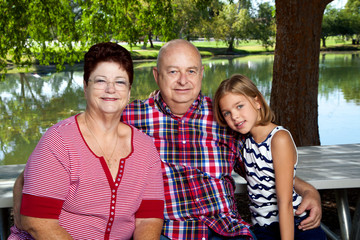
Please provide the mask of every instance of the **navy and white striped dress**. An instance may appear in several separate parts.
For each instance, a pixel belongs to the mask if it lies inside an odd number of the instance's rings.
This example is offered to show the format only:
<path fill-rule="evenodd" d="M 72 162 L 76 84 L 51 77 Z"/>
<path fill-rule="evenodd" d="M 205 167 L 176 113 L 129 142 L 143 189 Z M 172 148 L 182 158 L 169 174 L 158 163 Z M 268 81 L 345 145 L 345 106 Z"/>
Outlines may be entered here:
<path fill-rule="evenodd" d="M 250 200 L 250 209 L 252 216 L 252 223 L 262 226 L 270 225 L 271 223 L 279 221 L 278 216 L 278 210 L 275 185 L 275 175 L 271 150 L 271 142 L 272 138 L 277 131 L 287 131 L 283 126 L 277 126 L 262 143 L 256 143 L 250 134 L 247 138 L 244 150 L 244 160 L 246 168 L 246 175 L 248 195 Z M 295 212 L 302 200 L 301 196 L 296 193 L 293 187 L 293 207 Z M 294 180 L 295 178 L 296 167 L 298 159 L 294 166 Z"/>

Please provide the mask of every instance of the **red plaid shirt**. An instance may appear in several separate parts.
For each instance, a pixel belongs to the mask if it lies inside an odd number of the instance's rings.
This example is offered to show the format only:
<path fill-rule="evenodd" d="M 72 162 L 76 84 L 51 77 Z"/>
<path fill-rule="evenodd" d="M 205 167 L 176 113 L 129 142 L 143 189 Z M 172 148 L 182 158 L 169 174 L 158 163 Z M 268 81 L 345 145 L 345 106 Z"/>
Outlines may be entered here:
<path fill-rule="evenodd" d="M 153 138 L 162 160 L 166 204 L 164 212 L 164 223 L 163 234 L 171 239 L 208 239 L 208 227 L 224 236 L 236 236 L 240 235 L 252 237 L 248 229 L 249 225 L 241 219 L 236 207 L 234 196 L 235 185 L 231 175 L 233 169 L 243 175 L 244 171 L 239 149 L 243 147 L 243 139 L 236 141 L 226 128 L 220 127 L 213 118 L 211 98 L 199 94 L 198 98 L 184 116 L 180 118 L 173 115 L 158 93 L 154 97 L 143 101 L 137 100 L 131 103 L 124 111 L 122 115 L 123 120 L 141 130 Z"/>

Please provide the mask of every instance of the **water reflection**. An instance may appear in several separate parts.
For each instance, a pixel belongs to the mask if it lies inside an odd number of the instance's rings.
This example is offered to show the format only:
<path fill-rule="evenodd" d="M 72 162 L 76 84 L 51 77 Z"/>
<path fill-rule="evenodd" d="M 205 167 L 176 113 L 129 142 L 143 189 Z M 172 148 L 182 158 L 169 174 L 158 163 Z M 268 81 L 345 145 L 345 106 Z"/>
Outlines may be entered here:
<path fill-rule="evenodd" d="M 83 83 L 81 66 L 77 66 L 64 72 L 56 73 L 51 69 L 41 69 L 36 73 L 8 74 L 4 82 L 0 83 L 0 106 L 1 112 L 0 119 L 1 123 L 0 130 L 0 164 L 12 164 L 25 163 L 38 141 L 47 128 L 59 121 L 84 110 L 85 104 L 83 93 Z M 319 127 L 322 145 L 360 142 L 360 129 L 357 125 L 360 114 L 360 60 L 359 53 L 335 54 L 322 54 L 320 58 L 319 85 Z M 254 81 L 268 100 L 270 99 L 273 59 L 272 54 L 264 56 L 250 56 L 237 58 L 204 60 L 205 69 L 202 92 L 212 97 L 221 81 L 234 73 L 241 73 L 246 75 Z M 146 99 L 148 94 L 157 88 L 152 76 L 151 68 L 155 66 L 155 62 L 135 63 L 135 80 L 132 88 L 131 99 Z"/>

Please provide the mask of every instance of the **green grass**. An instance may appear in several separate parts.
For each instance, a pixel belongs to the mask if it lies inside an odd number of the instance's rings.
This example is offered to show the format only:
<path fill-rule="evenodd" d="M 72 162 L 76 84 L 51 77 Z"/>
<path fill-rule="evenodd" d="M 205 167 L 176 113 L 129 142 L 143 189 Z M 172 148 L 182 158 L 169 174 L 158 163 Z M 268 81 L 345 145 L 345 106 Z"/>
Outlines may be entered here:
<path fill-rule="evenodd" d="M 236 43 L 232 52 L 228 52 L 228 47 L 226 43 L 222 41 L 191 41 L 199 50 L 203 58 L 218 56 L 229 55 L 243 55 L 260 54 L 264 54 L 273 53 L 274 47 L 267 50 L 256 40 L 252 40 L 248 41 L 242 41 L 237 44 Z M 150 48 L 148 43 L 147 49 L 143 49 L 143 45 L 132 46 L 130 49 L 130 46 L 125 44 L 124 47 L 130 51 L 132 56 L 134 60 L 156 59 L 158 54 L 159 50 L 163 44 L 154 44 L 154 48 Z M 326 48 L 321 47 L 321 51 L 353 51 L 360 50 L 360 45 L 351 45 L 351 40 L 345 40 L 341 38 L 337 37 L 329 37 L 326 41 Z M 28 69 L 14 67 L 11 63 L 11 56 L 8 56 L 8 62 L 9 64 L 8 73 L 23 71 L 32 71 L 34 67 L 30 65 Z"/>

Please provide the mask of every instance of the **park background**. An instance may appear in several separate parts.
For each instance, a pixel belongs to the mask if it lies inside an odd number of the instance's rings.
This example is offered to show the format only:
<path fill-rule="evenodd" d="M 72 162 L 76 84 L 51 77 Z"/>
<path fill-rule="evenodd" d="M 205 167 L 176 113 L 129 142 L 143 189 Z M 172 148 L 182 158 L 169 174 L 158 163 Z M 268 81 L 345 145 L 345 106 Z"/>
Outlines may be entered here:
<path fill-rule="evenodd" d="M 176 38 L 182 38 L 192 41 L 199 49 L 204 59 L 208 58 L 233 57 L 249 55 L 274 54 L 273 79 L 270 101 L 280 123 L 293 131 L 300 126 L 306 130 L 295 136 L 297 146 L 312 145 L 319 145 L 317 96 L 319 76 L 319 52 L 350 51 L 358 56 L 360 27 L 360 0 L 337 1 L 323 0 L 302 1 L 298 0 L 255 1 L 167 0 L 163 1 L 147 0 L 125 1 L 118 0 L 110 1 L 81 1 L 71 0 L 49 1 L 21 0 L 16 2 L 5 0 L 0 3 L 0 10 L 2 14 L 0 21 L 0 61 L 1 81 L 16 81 L 11 76 L 18 75 L 17 81 L 27 77 L 29 72 L 34 76 L 46 72 L 62 71 L 80 66 L 85 51 L 94 43 L 105 41 L 115 41 L 129 49 L 135 62 L 156 59 L 159 48 L 167 41 Z M 25 142 L 36 143 L 47 127 L 43 125 L 36 134 L 31 135 L 26 131 L 34 116 L 21 116 L 21 126 L 12 126 L 12 111 L 8 107 L 9 103 L 3 96 L 0 100 L 1 120 L 0 146 L 4 154 L 17 155 L 11 151 L 14 147 L 10 136 L 16 135 Z M 338 227 L 335 204 L 327 199 L 327 192 L 323 191 L 324 222 L 334 229 Z M 348 197 L 353 210 L 355 206 L 356 192 Z M 21 105 L 27 101 L 20 97 L 11 103 Z M 246 217 L 245 203 L 238 203 Z M 294 92 L 295 100 L 287 94 L 290 90 Z M 64 113 L 59 113 L 58 120 L 65 118 Z M 9 91 L 1 86 L 0 93 Z M 290 116 L 289 123 L 282 116 Z M 359 80 L 353 87 L 359 89 Z M 298 115 L 292 109 L 297 109 L 302 115 Z M 18 112 L 25 111 L 19 107 Z M 309 140 L 304 143 L 301 139 Z M 280 100 L 274 97 L 279 96 Z"/>

